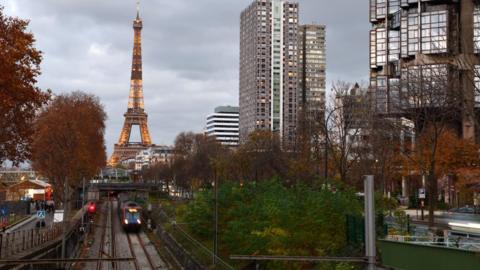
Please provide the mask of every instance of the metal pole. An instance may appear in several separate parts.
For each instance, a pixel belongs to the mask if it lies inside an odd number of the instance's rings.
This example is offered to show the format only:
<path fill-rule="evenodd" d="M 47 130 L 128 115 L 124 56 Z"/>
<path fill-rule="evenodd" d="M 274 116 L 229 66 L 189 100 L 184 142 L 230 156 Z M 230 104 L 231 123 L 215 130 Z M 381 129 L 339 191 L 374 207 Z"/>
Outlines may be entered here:
<path fill-rule="evenodd" d="M 82 210 L 81 223 L 83 228 L 85 227 L 84 222 L 84 215 L 83 211 L 85 203 L 85 179 L 83 176 L 82 185 L 82 202 L 81 206 Z"/>
<path fill-rule="evenodd" d="M 376 247 L 375 238 L 376 240 L 375 231 L 375 222 L 374 191 L 374 175 L 367 175 L 364 180 L 365 208 L 365 242 L 366 256 L 368 260 L 368 270 L 376 270 Z"/>
<path fill-rule="evenodd" d="M 218 189 L 217 185 L 218 185 L 216 170 L 215 168 L 214 182 L 215 210 L 215 226 L 214 245 L 213 264 L 216 265 L 217 258 L 218 252 Z"/>
<path fill-rule="evenodd" d="M 67 214 L 68 208 L 68 179 L 66 176 L 64 186 L 64 196 L 63 201 L 64 205 L 63 220 L 63 232 L 62 241 L 61 258 L 64 259 L 66 258 L 66 239 L 68 227 L 67 224 L 68 212 Z"/>

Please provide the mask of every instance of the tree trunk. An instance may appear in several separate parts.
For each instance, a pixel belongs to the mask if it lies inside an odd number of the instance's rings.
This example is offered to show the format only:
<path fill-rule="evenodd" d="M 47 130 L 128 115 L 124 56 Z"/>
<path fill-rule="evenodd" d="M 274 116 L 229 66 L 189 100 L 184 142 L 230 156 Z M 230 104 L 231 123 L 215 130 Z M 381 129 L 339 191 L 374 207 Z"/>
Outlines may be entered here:
<path fill-rule="evenodd" d="M 428 200 L 429 204 L 428 209 L 429 213 L 428 218 L 428 224 L 429 228 L 433 228 L 434 226 L 434 212 L 436 208 L 437 196 L 437 180 L 434 172 L 430 171 L 428 175 L 427 188 L 428 186 L 428 196 L 429 194 Z"/>

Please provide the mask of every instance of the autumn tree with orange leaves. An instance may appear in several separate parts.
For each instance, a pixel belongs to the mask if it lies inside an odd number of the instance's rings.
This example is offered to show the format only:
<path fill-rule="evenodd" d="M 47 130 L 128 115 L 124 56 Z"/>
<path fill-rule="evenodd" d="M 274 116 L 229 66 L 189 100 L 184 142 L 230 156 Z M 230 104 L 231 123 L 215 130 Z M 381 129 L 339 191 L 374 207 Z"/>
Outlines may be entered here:
<path fill-rule="evenodd" d="M 477 180 L 476 176 L 480 175 L 480 146 L 467 139 L 463 139 L 458 136 L 455 131 L 448 129 L 443 130 L 438 136 L 435 149 L 431 147 L 432 133 L 435 132 L 431 128 L 427 128 L 417 139 L 414 151 L 408 156 L 404 156 L 403 167 L 417 172 L 423 175 L 427 174 L 433 160 L 436 164 L 434 174 L 438 177 L 450 175 L 458 178 L 457 187 L 461 188 L 470 183 L 474 182 L 473 178 Z"/>
<path fill-rule="evenodd" d="M 104 136 L 106 115 L 97 97 L 80 92 L 75 92 L 71 94 L 57 96 L 40 114 L 35 123 L 35 136 L 32 149 L 32 167 L 48 178 L 55 188 L 55 198 L 63 201 L 63 187 L 66 186 L 74 188 L 80 186 L 82 178 L 91 178 L 105 165 L 106 159 Z"/>
<path fill-rule="evenodd" d="M 434 132 L 429 129 L 418 137 L 415 149 L 410 156 L 404 159 L 405 167 L 407 167 L 421 173 L 426 173 L 433 158 L 437 164 L 435 174 L 439 176 L 451 174 L 456 174 L 461 170 L 469 168 L 473 169 L 480 165 L 480 160 L 479 151 L 480 147 L 469 140 L 460 138 L 454 131 L 447 129 L 440 133 L 438 137 L 437 146 L 434 153 L 428 142 L 431 136 L 429 133 Z"/>
<path fill-rule="evenodd" d="M 32 123 L 39 108 L 47 102 L 49 97 L 49 93 L 43 92 L 36 86 L 36 79 L 40 74 L 41 52 L 34 47 L 35 40 L 33 34 L 27 32 L 28 21 L 5 16 L 2 7 L 0 7 L 0 165 L 7 159 L 17 164 L 30 158 L 30 149 L 33 131 Z"/>

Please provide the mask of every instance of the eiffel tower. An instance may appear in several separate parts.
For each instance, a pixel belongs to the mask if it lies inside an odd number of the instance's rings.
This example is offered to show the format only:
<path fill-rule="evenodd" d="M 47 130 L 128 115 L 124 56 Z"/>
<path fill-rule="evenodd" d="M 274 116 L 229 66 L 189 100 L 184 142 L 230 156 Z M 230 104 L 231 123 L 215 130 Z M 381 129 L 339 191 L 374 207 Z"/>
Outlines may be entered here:
<path fill-rule="evenodd" d="M 134 41 L 130 88 L 128 107 L 127 111 L 124 115 L 125 119 L 118 143 L 114 147 L 114 151 L 109 161 L 109 165 L 115 166 L 121 161 L 134 158 L 139 151 L 146 149 L 152 145 L 147 122 L 148 117 L 144 109 L 142 77 L 141 35 L 141 32 L 143 25 L 139 15 L 139 4 L 137 0 L 137 14 L 136 18 L 133 22 L 134 36 Z M 130 142 L 131 131 L 134 126 L 140 128 L 141 142 Z"/>

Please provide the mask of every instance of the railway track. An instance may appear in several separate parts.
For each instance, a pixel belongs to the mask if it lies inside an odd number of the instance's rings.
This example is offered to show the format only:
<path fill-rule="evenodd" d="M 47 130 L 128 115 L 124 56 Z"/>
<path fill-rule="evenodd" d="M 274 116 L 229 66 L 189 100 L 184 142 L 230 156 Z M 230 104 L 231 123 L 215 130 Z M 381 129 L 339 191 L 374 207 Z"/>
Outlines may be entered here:
<path fill-rule="evenodd" d="M 151 270 L 157 269 L 150 255 L 145 246 L 145 244 L 141 237 L 139 233 L 131 233 L 127 235 L 129 247 L 133 257 L 135 258 L 135 269 L 138 270 L 149 269 L 153 269 Z"/>
<path fill-rule="evenodd" d="M 98 258 L 102 258 L 103 256 L 104 245 L 105 241 L 106 233 L 106 226 L 107 220 L 104 215 L 102 215 L 103 217 L 101 225 L 102 232 L 101 237 L 98 254 Z M 96 268 L 97 270 L 101 270 L 102 263 L 99 261 L 97 264 Z M 102 206 L 102 214 L 106 213 L 105 212 L 105 206 Z"/>
<path fill-rule="evenodd" d="M 116 258 L 116 240 L 115 233 L 114 222 L 116 218 L 116 213 L 114 210 L 113 204 L 112 201 L 109 201 L 111 207 L 110 216 L 110 226 L 111 252 L 111 256 L 112 258 Z M 117 269 L 117 265 L 116 262 L 112 261 L 112 269 L 115 270 Z"/>
<path fill-rule="evenodd" d="M 117 211 L 120 204 L 115 199 L 109 200 L 105 199 L 104 203 L 98 209 L 98 213 L 99 217 L 96 235 L 96 244 L 94 249 L 91 254 L 92 257 L 104 259 L 127 258 L 133 258 L 133 260 L 127 261 L 100 261 L 89 264 L 83 269 L 88 270 L 129 270 L 133 269 L 137 270 L 152 269 L 158 270 L 163 269 L 173 269 L 165 263 L 163 258 L 158 253 L 156 249 L 143 232 L 135 233 L 129 233 L 124 231 Z"/>
<path fill-rule="evenodd" d="M 101 241 L 100 242 L 98 256 L 100 258 L 115 258 L 115 232 L 113 226 L 113 218 L 115 218 L 113 211 L 112 203 L 110 200 L 106 202 L 106 211 L 103 207 L 102 212 L 103 216 Z M 106 262 L 98 261 L 96 269 L 99 270 L 105 270 L 103 269 L 112 270 L 116 269 L 116 262 Z"/>

